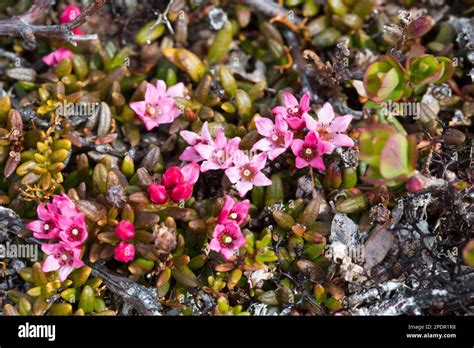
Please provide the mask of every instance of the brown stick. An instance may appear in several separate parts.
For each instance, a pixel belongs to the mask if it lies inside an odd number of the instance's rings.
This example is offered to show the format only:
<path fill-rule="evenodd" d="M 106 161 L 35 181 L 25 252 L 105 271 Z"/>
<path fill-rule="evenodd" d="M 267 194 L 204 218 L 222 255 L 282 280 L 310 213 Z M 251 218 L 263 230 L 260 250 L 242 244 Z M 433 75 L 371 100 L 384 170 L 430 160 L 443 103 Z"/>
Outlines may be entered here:
<path fill-rule="evenodd" d="M 14 17 L 10 19 L 0 21 L 0 36 L 11 36 L 22 37 L 31 43 L 35 43 L 35 38 L 48 38 L 67 41 L 73 44 L 78 40 L 82 39 L 78 36 L 74 35 L 72 31 L 84 23 L 108 1 L 106 0 L 95 0 L 90 2 L 81 13 L 80 15 L 70 22 L 60 25 L 35 25 L 31 24 L 38 20 L 46 11 L 50 4 L 50 0 L 37 0 L 34 4 L 27 12 L 22 15 Z M 88 36 L 84 36 L 83 39 L 91 39 Z"/>

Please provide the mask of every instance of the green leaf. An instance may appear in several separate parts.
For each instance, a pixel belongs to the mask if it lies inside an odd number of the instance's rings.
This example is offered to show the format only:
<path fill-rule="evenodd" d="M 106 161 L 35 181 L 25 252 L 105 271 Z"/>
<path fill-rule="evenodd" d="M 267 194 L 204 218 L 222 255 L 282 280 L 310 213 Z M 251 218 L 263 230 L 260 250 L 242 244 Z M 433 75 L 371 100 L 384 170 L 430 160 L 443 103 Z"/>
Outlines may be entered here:
<path fill-rule="evenodd" d="M 398 85 L 400 82 L 399 76 L 395 68 L 391 68 L 388 72 L 384 77 L 377 93 L 377 95 L 380 99 L 384 99 L 390 95 Z"/>
<path fill-rule="evenodd" d="M 398 133 L 389 137 L 381 153 L 380 166 L 380 172 L 384 178 L 394 178 L 407 173 L 408 171 L 408 139 L 403 135 Z"/>

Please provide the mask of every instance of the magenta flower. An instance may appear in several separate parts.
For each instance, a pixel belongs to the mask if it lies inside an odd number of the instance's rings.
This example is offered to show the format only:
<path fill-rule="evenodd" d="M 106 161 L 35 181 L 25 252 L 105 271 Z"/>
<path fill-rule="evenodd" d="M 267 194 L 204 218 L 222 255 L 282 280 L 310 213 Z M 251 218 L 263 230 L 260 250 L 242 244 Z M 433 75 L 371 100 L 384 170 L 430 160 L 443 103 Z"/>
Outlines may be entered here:
<path fill-rule="evenodd" d="M 273 114 L 280 114 L 287 121 L 289 126 L 293 129 L 298 130 L 304 128 L 305 123 L 303 117 L 309 113 L 307 113 L 310 109 L 310 95 L 309 91 L 304 94 L 299 102 L 294 95 L 286 91 L 284 94 L 284 106 L 278 106 L 272 109 Z"/>
<path fill-rule="evenodd" d="M 135 235 L 135 228 L 132 222 L 131 222 L 127 220 L 121 220 L 117 225 L 115 228 L 115 233 L 121 240 L 125 240 L 132 239 Z"/>
<path fill-rule="evenodd" d="M 88 236 L 86 224 L 84 214 L 78 212 L 75 216 L 68 216 L 60 215 L 58 218 L 58 225 L 60 229 L 59 236 L 61 240 L 69 245 L 74 246 L 78 246 L 84 243 Z"/>
<path fill-rule="evenodd" d="M 122 241 L 115 247 L 114 252 L 114 258 L 118 261 L 125 263 L 126 263 L 134 259 L 135 253 L 135 246 L 132 244 Z"/>
<path fill-rule="evenodd" d="M 284 120 L 282 115 L 278 114 L 275 119 L 275 126 L 270 119 L 259 116 L 255 117 L 255 123 L 258 133 L 266 138 L 261 139 L 252 146 L 252 151 L 259 150 L 267 153 L 270 160 L 273 160 L 286 151 L 290 146 L 293 139 L 293 133 L 288 130 L 288 124 Z"/>
<path fill-rule="evenodd" d="M 229 168 L 232 163 L 234 154 L 238 150 L 241 139 L 239 137 L 235 137 L 228 141 L 222 128 L 218 128 L 214 141 L 207 144 L 201 143 L 194 146 L 195 150 L 204 161 L 201 165 L 201 172 L 205 172 L 211 170 L 225 169 Z"/>
<path fill-rule="evenodd" d="M 46 207 L 42 205 L 38 205 L 37 210 L 37 215 L 39 219 L 31 222 L 26 227 L 33 232 L 34 237 L 41 239 L 61 238 L 66 242 L 70 242 L 74 244 L 81 244 L 87 237 L 87 230 L 85 222 L 84 214 L 78 211 L 73 202 L 64 193 L 61 195 L 54 195 L 51 203 L 47 203 Z"/>
<path fill-rule="evenodd" d="M 161 180 L 161 184 L 165 186 L 165 188 L 170 189 L 174 187 L 178 183 L 183 181 L 183 175 L 180 168 L 177 166 L 173 166 L 168 168 L 162 176 Z"/>
<path fill-rule="evenodd" d="M 64 24 L 69 22 L 73 20 L 78 17 L 81 13 L 80 9 L 76 6 L 72 5 L 70 5 L 66 7 L 66 8 L 61 14 L 59 18 L 60 24 Z M 77 35 L 82 35 L 85 33 L 79 28 L 73 29 L 73 33 Z"/>
<path fill-rule="evenodd" d="M 148 131 L 162 124 L 172 123 L 180 114 L 180 110 L 176 105 L 174 97 L 184 97 L 184 85 L 179 83 L 167 89 L 165 82 L 161 80 L 158 80 L 155 86 L 149 83 L 148 82 L 144 101 L 132 102 L 130 106 L 135 112 L 143 123 Z"/>
<path fill-rule="evenodd" d="M 210 134 L 207 121 L 203 123 L 200 134 L 195 133 L 190 131 L 184 130 L 180 132 L 181 137 L 191 146 L 188 146 L 179 157 L 180 160 L 185 161 L 199 162 L 204 160 L 195 149 L 195 146 L 199 144 L 209 145 L 214 143 L 214 141 Z"/>
<path fill-rule="evenodd" d="M 58 64 L 63 60 L 66 58 L 72 58 L 73 54 L 72 53 L 69 49 L 64 48 L 60 48 L 43 57 L 42 59 L 44 63 L 50 66 L 54 66 Z"/>
<path fill-rule="evenodd" d="M 234 252 L 244 245 L 245 245 L 246 241 L 239 227 L 235 222 L 229 222 L 225 224 L 220 224 L 216 225 L 213 233 L 213 237 L 209 245 L 210 249 L 219 252 L 223 255 L 225 259 L 229 260 L 234 254 Z"/>
<path fill-rule="evenodd" d="M 265 166 L 267 158 L 267 153 L 261 153 L 255 156 L 251 159 L 241 151 L 239 149 L 234 156 L 233 166 L 227 169 L 225 173 L 229 179 L 234 185 L 242 198 L 254 186 L 267 186 L 272 184 L 271 180 L 266 177 L 261 171 Z"/>
<path fill-rule="evenodd" d="M 247 217 L 250 204 L 250 200 L 245 200 L 241 202 L 236 202 L 231 196 L 227 195 L 225 197 L 225 202 L 223 207 L 219 215 L 218 220 L 218 224 L 224 224 L 230 222 L 234 222 L 239 225 L 245 221 Z"/>
<path fill-rule="evenodd" d="M 310 131 L 306 136 L 304 140 L 298 139 L 294 139 L 291 146 L 293 152 L 296 157 L 295 164 L 297 168 L 303 168 L 309 165 L 314 168 L 321 170 L 325 170 L 325 165 L 322 158 L 322 154 L 329 154 L 333 151 L 327 143 L 320 140 L 316 132 Z"/>
<path fill-rule="evenodd" d="M 44 239 L 59 238 L 59 232 L 57 220 L 58 220 L 57 214 L 53 211 L 51 211 L 42 205 L 38 205 L 37 210 L 37 215 L 40 220 L 35 220 L 27 224 L 27 228 L 32 231 L 35 238 Z"/>
<path fill-rule="evenodd" d="M 42 266 L 42 271 L 47 272 L 59 270 L 59 277 L 60 281 L 66 280 L 69 274 L 75 269 L 82 267 L 84 264 L 80 259 L 82 248 L 78 246 L 72 246 L 64 242 L 60 242 L 56 244 L 42 244 L 42 250 L 48 255 L 46 258 Z"/>
<path fill-rule="evenodd" d="M 345 146 L 350 147 L 354 146 L 354 142 L 347 134 L 343 134 L 347 129 L 353 117 L 352 115 L 348 115 L 336 117 L 331 104 L 326 102 L 318 112 L 318 121 L 309 115 L 304 116 L 306 126 L 310 131 L 314 131 L 318 133 L 321 140 L 329 145 L 332 152 L 336 146 Z"/>

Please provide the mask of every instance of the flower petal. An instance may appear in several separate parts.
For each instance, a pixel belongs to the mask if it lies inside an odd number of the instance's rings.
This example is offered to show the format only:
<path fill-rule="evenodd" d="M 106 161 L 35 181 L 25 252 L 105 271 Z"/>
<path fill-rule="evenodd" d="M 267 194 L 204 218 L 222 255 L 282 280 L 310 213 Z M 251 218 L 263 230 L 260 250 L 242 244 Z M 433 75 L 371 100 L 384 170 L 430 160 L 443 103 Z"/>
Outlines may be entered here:
<path fill-rule="evenodd" d="M 175 85 L 168 88 L 167 91 L 167 95 L 173 97 L 183 97 L 184 95 L 184 84 L 180 82 L 180 83 L 175 84 Z"/>
<path fill-rule="evenodd" d="M 353 117 L 352 115 L 346 115 L 344 116 L 340 116 L 335 118 L 332 122 L 330 127 L 332 131 L 337 132 L 342 132 L 346 131 Z"/>
<path fill-rule="evenodd" d="M 256 186 L 267 186 L 272 184 L 272 181 L 268 178 L 262 173 L 261 172 L 256 174 L 253 180 L 253 184 Z"/>
<path fill-rule="evenodd" d="M 271 136 L 271 134 L 275 127 L 273 123 L 270 119 L 258 116 L 255 119 L 255 125 L 259 134 L 263 136 L 267 137 Z"/>
<path fill-rule="evenodd" d="M 340 146 L 352 147 L 356 144 L 354 142 L 348 135 L 344 134 L 336 134 L 331 141 L 333 145 Z"/>
<path fill-rule="evenodd" d="M 308 111 L 310 108 L 310 92 L 308 91 L 306 92 L 305 92 L 300 101 L 299 105 L 301 110 L 304 112 Z"/>
<path fill-rule="evenodd" d="M 263 169 L 265 167 L 267 159 L 267 154 L 264 152 L 253 157 L 251 161 L 251 164 L 259 171 Z"/>
<path fill-rule="evenodd" d="M 255 150 L 265 151 L 263 152 L 269 151 L 272 147 L 272 142 L 269 140 L 265 138 L 262 138 L 264 139 L 260 139 L 257 143 L 255 143 L 251 149 L 251 151 L 257 151 Z"/>
<path fill-rule="evenodd" d="M 304 142 L 303 140 L 299 139 L 295 139 L 292 141 L 291 148 L 295 156 L 299 156 L 299 154 L 303 146 Z"/>
<path fill-rule="evenodd" d="M 157 103 L 160 97 L 160 94 L 157 89 L 153 84 L 149 83 L 147 83 L 147 86 L 145 94 L 145 102 L 148 103 Z"/>
<path fill-rule="evenodd" d="M 191 185 L 194 185 L 197 181 L 199 177 L 200 168 L 199 164 L 195 163 L 196 162 L 192 162 L 187 165 L 181 168 L 181 172 L 183 175 L 184 182 L 185 181 Z"/>
<path fill-rule="evenodd" d="M 44 272 L 49 272 L 54 271 L 60 268 L 59 261 L 59 259 L 57 259 L 53 256 L 55 255 L 48 255 L 50 256 L 46 257 L 45 261 L 43 262 L 42 269 Z"/>
<path fill-rule="evenodd" d="M 298 101 L 294 95 L 287 91 L 285 91 L 283 96 L 284 102 L 284 103 L 287 108 L 295 106 L 299 106 L 299 102 Z"/>
<path fill-rule="evenodd" d="M 237 190 L 239 193 L 240 197 L 244 197 L 245 196 L 247 192 L 251 190 L 253 186 L 252 183 L 248 182 L 240 181 L 238 182 L 237 182 L 235 186 Z"/>
<path fill-rule="evenodd" d="M 296 168 L 300 169 L 305 167 L 308 166 L 308 162 L 307 162 L 303 159 L 299 157 L 297 157 L 295 161 L 295 164 Z"/>
<path fill-rule="evenodd" d="M 180 136 L 190 145 L 195 145 L 197 142 L 197 138 L 198 140 L 200 136 L 196 133 L 190 131 L 184 130 L 180 132 Z"/>
<path fill-rule="evenodd" d="M 335 116 L 332 105 L 330 103 L 326 102 L 323 106 L 317 113 L 319 122 L 324 125 L 329 125 L 334 118 Z"/>
<path fill-rule="evenodd" d="M 314 168 L 321 170 L 325 170 L 326 168 L 324 163 L 322 157 L 319 156 L 315 158 L 310 162 L 310 165 Z"/>
<path fill-rule="evenodd" d="M 139 102 L 134 102 L 130 103 L 130 107 L 136 114 L 140 116 L 144 116 L 145 115 L 146 107 L 146 102 L 144 101 L 137 101 Z"/>
<path fill-rule="evenodd" d="M 188 146 L 179 157 L 180 160 L 185 161 L 199 162 L 203 160 L 203 159 L 195 150 L 192 146 Z"/>
<path fill-rule="evenodd" d="M 241 177 L 239 168 L 238 168 L 234 166 L 227 169 L 225 171 L 226 176 L 229 178 L 230 182 L 235 184 L 235 183 L 239 181 Z"/>

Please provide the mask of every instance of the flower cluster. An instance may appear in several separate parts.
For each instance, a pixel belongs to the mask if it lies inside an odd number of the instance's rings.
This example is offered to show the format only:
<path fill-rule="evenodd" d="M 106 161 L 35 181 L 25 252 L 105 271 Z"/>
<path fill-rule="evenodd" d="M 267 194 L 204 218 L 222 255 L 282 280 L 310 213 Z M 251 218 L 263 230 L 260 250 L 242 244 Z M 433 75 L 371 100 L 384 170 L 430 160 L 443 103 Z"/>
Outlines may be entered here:
<path fill-rule="evenodd" d="M 181 168 L 175 166 L 171 167 L 166 170 L 161 179 L 161 184 L 152 184 L 148 186 L 148 191 L 151 201 L 156 204 L 164 204 L 170 199 L 176 203 L 187 200 L 191 197 L 194 185 L 197 181 L 199 177 L 199 164 L 193 162 Z"/>
<path fill-rule="evenodd" d="M 84 214 L 78 211 L 73 202 L 65 194 L 53 196 L 52 203 L 47 203 L 46 206 L 38 205 L 37 210 L 37 215 L 39 219 L 31 222 L 26 227 L 33 232 L 35 238 L 53 240 L 57 243 L 51 244 L 44 243 L 41 249 L 48 255 L 43 265 L 43 271 L 47 272 L 52 271 L 59 270 L 59 276 L 61 281 L 65 280 L 72 270 L 83 266 L 84 264 L 80 258 L 82 247 L 88 236 L 87 228 Z"/>
<path fill-rule="evenodd" d="M 271 184 L 271 180 L 266 177 L 261 171 L 266 166 L 267 155 L 263 154 L 250 158 L 246 153 L 239 149 L 241 138 L 235 137 L 229 140 L 226 137 L 222 128 L 217 129 L 215 139 L 210 134 L 207 122 L 205 122 L 202 127 L 200 134 L 195 133 L 188 131 L 181 131 L 180 134 L 189 145 L 180 156 L 180 160 L 193 160 L 196 162 L 202 162 L 200 169 L 202 173 L 211 170 L 225 170 L 225 173 L 231 182 L 236 185 L 236 188 L 242 198 L 254 186 L 267 186 Z"/>
<path fill-rule="evenodd" d="M 135 229 L 134 224 L 127 220 L 121 220 L 115 228 L 115 233 L 121 241 L 114 249 L 114 258 L 118 261 L 126 263 L 134 259 L 135 253 L 135 246 L 131 243 L 126 241 L 134 238 L 135 234 Z"/>
<path fill-rule="evenodd" d="M 145 100 L 130 103 L 130 106 L 144 124 L 147 130 L 149 131 L 161 124 L 165 124 L 173 122 L 181 113 L 180 109 L 176 105 L 174 97 L 184 97 L 184 84 L 180 83 L 168 88 L 163 80 L 158 80 L 156 86 L 148 82 L 145 94 Z"/>
<path fill-rule="evenodd" d="M 67 58 L 72 58 L 73 54 L 69 49 L 65 48 L 60 48 L 43 57 L 42 59 L 45 64 L 52 66 L 59 64 L 63 60 Z M 76 6 L 70 4 L 61 14 L 59 20 L 61 25 L 69 22 L 73 20 L 81 14 L 80 9 Z M 76 35 L 82 35 L 85 33 L 79 28 L 77 28 L 72 31 Z"/>
<path fill-rule="evenodd" d="M 266 186 L 271 185 L 271 181 L 262 172 L 268 159 L 274 160 L 290 148 L 296 157 L 295 166 L 299 169 L 309 166 L 321 170 L 326 169 L 322 156 L 326 154 L 331 154 L 337 146 L 354 146 L 354 141 L 345 133 L 352 119 L 351 115 L 336 117 L 332 107 L 328 102 L 318 111 L 318 120 L 314 119 L 308 112 L 310 108 L 310 93 L 305 93 L 299 102 L 290 92 L 284 92 L 284 106 L 277 106 L 272 111 L 275 115 L 275 124 L 270 119 L 259 116 L 255 117 L 255 125 L 259 134 L 264 137 L 253 145 L 251 152 L 261 151 L 257 155 L 249 156 L 243 151 L 239 149 L 241 139 L 237 137 L 228 140 L 222 128 L 217 129 L 215 138 L 211 136 L 207 122 L 204 123 L 199 134 L 185 130 L 180 132 L 181 136 L 189 145 L 180 156 L 180 160 L 202 162 L 200 168 L 201 172 L 212 170 L 225 170 L 226 175 L 242 197 L 255 186 Z M 307 128 L 307 132 L 303 139 L 298 138 L 302 133 Z"/>
<path fill-rule="evenodd" d="M 220 253 L 228 260 L 232 258 L 236 250 L 245 245 L 246 241 L 240 229 L 240 225 L 246 222 L 250 204 L 250 200 L 246 200 L 242 202 L 237 202 L 230 196 L 226 195 L 224 205 L 218 217 L 218 223 L 215 228 L 213 234 L 212 239 L 209 245 L 210 249 Z"/>

